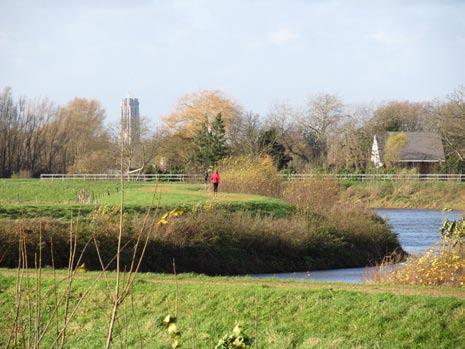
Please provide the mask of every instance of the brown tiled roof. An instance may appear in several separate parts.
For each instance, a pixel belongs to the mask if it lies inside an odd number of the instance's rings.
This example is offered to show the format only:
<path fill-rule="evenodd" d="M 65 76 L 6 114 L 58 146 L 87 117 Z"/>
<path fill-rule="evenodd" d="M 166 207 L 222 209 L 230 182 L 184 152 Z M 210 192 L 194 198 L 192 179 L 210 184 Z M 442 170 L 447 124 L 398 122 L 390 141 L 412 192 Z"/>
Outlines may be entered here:
<path fill-rule="evenodd" d="M 444 161 L 445 157 L 443 145 L 440 137 L 438 134 L 430 132 L 387 132 L 385 133 L 376 135 L 381 158 L 383 158 L 383 154 L 384 146 L 389 136 L 393 136 L 402 133 L 406 134 L 406 143 L 400 153 L 399 161 L 403 162 L 436 161 Z"/>

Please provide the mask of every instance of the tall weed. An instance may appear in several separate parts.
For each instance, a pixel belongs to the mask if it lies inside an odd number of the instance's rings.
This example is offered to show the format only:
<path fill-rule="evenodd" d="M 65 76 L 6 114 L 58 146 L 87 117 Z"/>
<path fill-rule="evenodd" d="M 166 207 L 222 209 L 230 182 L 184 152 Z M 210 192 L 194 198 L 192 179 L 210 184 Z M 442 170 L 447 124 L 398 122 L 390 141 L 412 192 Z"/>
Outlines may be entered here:
<path fill-rule="evenodd" d="M 222 178 L 221 183 L 222 190 L 229 192 L 233 192 L 252 193 L 267 196 L 280 197 L 282 190 L 282 181 L 280 176 L 270 157 L 241 156 L 237 157 L 232 157 L 224 160 L 220 166 Z"/>
<path fill-rule="evenodd" d="M 311 178 L 298 181 L 298 180 L 286 183 L 282 195 L 283 199 L 293 204 L 298 208 L 306 212 L 320 214 L 325 214 L 329 212 L 337 202 L 340 191 L 340 185 L 333 179 L 328 179 Z"/>

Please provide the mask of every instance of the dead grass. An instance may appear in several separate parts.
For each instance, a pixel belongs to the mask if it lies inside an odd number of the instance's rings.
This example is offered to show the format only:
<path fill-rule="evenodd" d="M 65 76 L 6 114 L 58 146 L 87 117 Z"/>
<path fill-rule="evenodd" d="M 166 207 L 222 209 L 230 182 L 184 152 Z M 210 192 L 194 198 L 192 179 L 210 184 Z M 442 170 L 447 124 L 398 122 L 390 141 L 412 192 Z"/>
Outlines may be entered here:
<path fill-rule="evenodd" d="M 465 183 L 459 182 L 429 182 L 407 181 L 393 182 L 346 183 L 347 190 L 342 190 L 339 201 L 349 203 L 360 203 L 367 207 L 375 208 L 379 207 L 390 208 L 413 208 L 454 209 L 465 210 Z"/>
<path fill-rule="evenodd" d="M 413 285 L 419 285 L 436 286 L 441 285 L 457 287 L 465 287 L 465 246 L 462 241 L 446 240 L 439 245 L 430 249 L 421 256 L 412 256 L 403 264 L 394 268 L 390 264 L 382 265 L 379 269 L 372 277 L 374 281 L 382 283 L 391 283 Z"/>

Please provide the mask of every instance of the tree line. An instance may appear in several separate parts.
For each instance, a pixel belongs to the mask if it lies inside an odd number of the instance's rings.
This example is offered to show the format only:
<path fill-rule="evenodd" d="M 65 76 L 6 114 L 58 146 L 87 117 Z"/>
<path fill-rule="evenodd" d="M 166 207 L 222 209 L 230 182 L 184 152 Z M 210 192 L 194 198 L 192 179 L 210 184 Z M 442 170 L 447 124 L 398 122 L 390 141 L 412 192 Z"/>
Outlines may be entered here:
<path fill-rule="evenodd" d="M 15 98 L 10 87 L 0 91 L 0 176 L 38 176 L 42 173 L 101 173 L 118 170 L 121 149 L 128 169 L 139 168 L 146 172 L 179 172 L 202 171 L 215 166 L 225 157 L 244 155 L 269 155 L 279 170 L 298 171 L 316 168 L 332 171 L 364 172 L 370 169 L 371 144 L 374 134 L 390 131 L 428 131 L 440 134 L 446 153 L 446 161 L 442 168 L 444 172 L 462 172 L 465 168 L 465 88 L 461 87 L 442 99 L 422 102 L 402 101 L 390 101 L 374 105 L 347 105 L 336 95 L 322 94 L 310 96 L 303 105 L 297 106 L 287 103 L 273 104 L 266 115 L 260 115 L 246 110 L 219 90 L 203 90 L 182 96 L 176 103 L 171 113 L 162 117 L 161 125 L 155 128 L 149 120 L 142 122 L 141 139 L 128 150 L 120 148 L 118 127 L 106 124 L 105 111 L 99 101 L 76 97 L 64 106 L 59 106 L 47 99 Z"/>

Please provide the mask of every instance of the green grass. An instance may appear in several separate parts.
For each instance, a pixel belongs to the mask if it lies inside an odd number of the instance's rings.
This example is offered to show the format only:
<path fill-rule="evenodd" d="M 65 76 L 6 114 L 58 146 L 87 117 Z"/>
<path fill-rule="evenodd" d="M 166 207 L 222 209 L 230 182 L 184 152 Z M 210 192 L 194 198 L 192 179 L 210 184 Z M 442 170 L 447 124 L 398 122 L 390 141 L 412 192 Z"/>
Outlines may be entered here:
<path fill-rule="evenodd" d="M 231 331 L 236 321 L 240 321 L 246 333 L 254 339 L 256 348 L 441 348 L 462 348 L 465 342 L 463 327 L 465 320 L 465 289 L 404 287 L 400 289 L 391 286 L 330 284 L 239 278 L 213 278 L 201 276 L 179 275 L 179 317 L 178 326 L 181 331 L 181 340 L 184 348 L 213 348 L 219 338 Z M 142 337 L 144 348 L 169 348 L 170 344 L 165 329 L 159 326 L 160 321 L 165 315 L 174 313 L 175 303 L 175 286 L 173 275 L 141 274 L 134 285 L 132 295 L 122 307 L 116 330 L 115 347 L 139 348 Z M 110 308 L 109 294 L 115 275 L 110 273 L 108 282 L 101 280 L 95 286 L 89 297 L 85 299 L 70 326 L 67 346 L 75 348 L 94 348 L 103 346 Z M 0 347 L 5 346 L 13 316 L 15 287 L 14 271 L 0 270 Z M 77 295 L 91 285 L 97 273 L 78 274 L 72 294 Z M 52 273 L 44 273 L 43 289 L 42 316 L 47 318 L 46 305 L 52 303 L 52 298 L 46 296 L 52 285 Z M 51 337 L 47 336 L 42 344 L 45 349 Z M 58 278 L 64 278 L 64 272 L 58 272 Z M 70 301 L 75 304 L 76 298 Z"/>
<path fill-rule="evenodd" d="M 94 181 L 70 180 L 66 181 L 20 180 L 5 179 L 0 181 L 0 217 L 34 217 L 39 216 L 68 217 L 72 214 L 87 214 L 99 205 L 118 205 L 120 197 L 119 188 L 119 183 L 115 181 Z M 283 216 L 292 211 L 292 206 L 278 199 L 251 194 L 233 193 L 220 193 L 216 197 L 201 184 L 175 183 L 138 183 L 130 182 L 125 184 L 125 207 L 128 212 L 135 213 L 143 213 L 152 203 L 166 210 L 179 206 L 192 206 L 211 201 L 232 211 L 243 210 L 258 211 Z M 84 190 L 91 195 L 91 204 L 78 204 L 78 194 L 79 190 Z"/>

